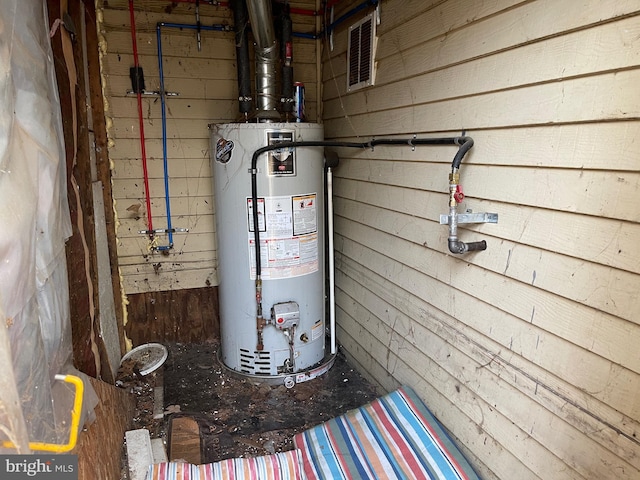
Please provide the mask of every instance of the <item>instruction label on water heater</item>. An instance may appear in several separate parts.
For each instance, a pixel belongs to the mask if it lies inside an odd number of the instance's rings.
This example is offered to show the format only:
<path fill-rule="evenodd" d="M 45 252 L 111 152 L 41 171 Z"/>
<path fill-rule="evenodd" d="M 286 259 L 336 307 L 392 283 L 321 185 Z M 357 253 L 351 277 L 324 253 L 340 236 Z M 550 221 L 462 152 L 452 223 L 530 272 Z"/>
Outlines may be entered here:
<path fill-rule="evenodd" d="M 292 146 L 267 152 L 268 176 L 296 176 L 295 150 Z M 285 130 L 266 130 L 267 141 L 267 145 L 274 145 L 283 142 L 294 142 L 294 132 Z"/>
<path fill-rule="evenodd" d="M 300 195 L 264 197 L 258 199 L 258 212 L 260 235 L 261 272 L 263 279 L 291 278 L 317 272 L 319 267 L 317 193 Z M 250 259 L 250 278 L 255 280 L 255 245 L 253 229 L 253 203 L 251 198 L 247 198 L 248 244 Z"/>

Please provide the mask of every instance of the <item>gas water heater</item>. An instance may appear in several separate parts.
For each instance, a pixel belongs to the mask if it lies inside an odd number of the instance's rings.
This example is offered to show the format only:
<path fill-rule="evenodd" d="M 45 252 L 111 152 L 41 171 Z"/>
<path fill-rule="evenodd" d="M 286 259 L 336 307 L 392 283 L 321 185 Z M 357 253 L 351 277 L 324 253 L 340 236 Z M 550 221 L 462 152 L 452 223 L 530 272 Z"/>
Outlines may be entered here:
<path fill-rule="evenodd" d="M 256 162 L 257 197 L 252 198 L 252 155 L 259 148 L 283 142 L 323 141 L 323 126 L 311 123 L 235 123 L 211 125 L 211 152 L 217 233 L 221 343 L 221 361 L 231 370 L 249 376 L 291 376 L 317 367 L 325 358 L 325 308 L 324 155 L 322 147 L 303 147 L 275 149 L 260 155 Z M 263 328 L 256 325 L 256 254 L 260 255 L 262 287 Z M 259 246 L 255 244 L 255 227 L 259 228 Z"/>

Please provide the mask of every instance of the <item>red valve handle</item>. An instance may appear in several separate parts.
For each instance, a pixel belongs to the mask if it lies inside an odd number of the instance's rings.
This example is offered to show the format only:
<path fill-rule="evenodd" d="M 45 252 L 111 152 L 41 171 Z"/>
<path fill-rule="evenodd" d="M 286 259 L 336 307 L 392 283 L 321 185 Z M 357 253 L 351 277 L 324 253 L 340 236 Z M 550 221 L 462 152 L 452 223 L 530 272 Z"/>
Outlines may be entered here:
<path fill-rule="evenodd" d="M 462 186 L 461 185 L 457 185 L 456 187 L 456 191 L 454 194 L 454 199 L 455 199 L 457 203 L 461 203 L 464 199 L 465 196 L 462 190 Z"/>

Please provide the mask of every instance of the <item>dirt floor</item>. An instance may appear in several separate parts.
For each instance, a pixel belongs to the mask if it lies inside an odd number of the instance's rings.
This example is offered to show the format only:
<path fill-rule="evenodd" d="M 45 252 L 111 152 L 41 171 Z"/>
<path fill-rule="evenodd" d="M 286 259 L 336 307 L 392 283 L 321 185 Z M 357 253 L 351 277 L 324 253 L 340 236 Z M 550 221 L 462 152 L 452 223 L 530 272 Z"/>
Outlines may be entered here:
<path fill-rule="evenodd" d="M 228 373 L 216 359 L 217 343 L 202 344 L 178 344 L 166 345 L 169 355 L 162 370 L 142 377 L 132 372 L 121 372 L 119 384 L 135 393 L 137 401 L 137 413 L 134 419 L 134 428 L 147 428 L 152 438 L 162 438 L 168 447 L 171 443 L 172 427 L 180 417 L 190 417 L 197 422 L 200 433 L 200 453 L 203 464 L 233 457 L 264 455 L 291 449 L 293 435 L 370 401 L 380 393 L 350 366 L 342 355 L 338 354 L 335 364 L 326 374 L 288 389 L 284 385 L 272 386 Z M 163 418 L 154 419 L 154 386 L 164 384 Z"/>

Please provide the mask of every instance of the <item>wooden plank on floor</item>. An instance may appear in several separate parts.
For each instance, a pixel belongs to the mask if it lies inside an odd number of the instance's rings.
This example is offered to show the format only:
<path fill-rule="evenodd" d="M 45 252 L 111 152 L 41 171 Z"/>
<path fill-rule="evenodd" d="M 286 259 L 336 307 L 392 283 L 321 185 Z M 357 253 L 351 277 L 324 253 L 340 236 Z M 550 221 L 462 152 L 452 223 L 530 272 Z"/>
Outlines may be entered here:
<path fill-rule="evenodd" d="M 201 464 L 201 444 L 199 426 L 195 419 L 185 416 L 184 417 L 172 418 L 170 424 L 170 430 L 169 457 L 170 461 L 175 461 L 182 460 L 189 463 L 196 464 Z"/>

